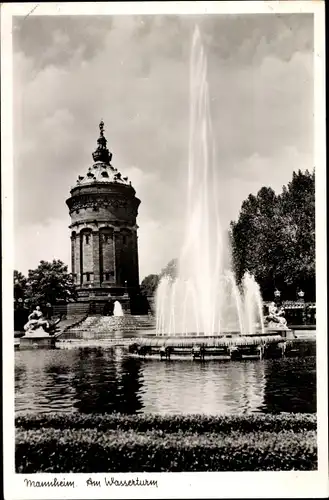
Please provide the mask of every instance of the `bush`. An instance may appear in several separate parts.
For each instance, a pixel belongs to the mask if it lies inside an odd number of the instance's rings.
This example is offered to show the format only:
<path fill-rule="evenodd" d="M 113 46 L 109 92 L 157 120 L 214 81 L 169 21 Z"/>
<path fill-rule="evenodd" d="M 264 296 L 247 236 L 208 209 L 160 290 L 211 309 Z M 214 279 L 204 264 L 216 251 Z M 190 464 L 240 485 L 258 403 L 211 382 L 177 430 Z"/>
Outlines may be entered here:
<path fill-rule="evenodd" d="M 162 472 L 185 471 L 248 471 L 271 470 L 314 470 L 317 466 L 316 435 L 316 416 L 306 415 L 260 415 L 211 417 L 191 416 L 186 417 L 134 416 L 109 415 L 105 416 L 71 414 L 16 418 L 16 471 L 20 473 L 50 472 L 57 473 L 77 472 L 81 473 L 102 472 Z"/>
<path fill-rule="evenodd" d="M 258 414 L 209 416 L 201 415 L 176 415 L 165 416 L 153 414 L 142 415 L 98 414 L 86 414 L 72 413 L 62 414 L 50 413 L 31 416 L 27 415 L 17 416 L 15 420 L 16 426 L 26 429 L 52 428 L 63 429 L 76 429 L 95 428 L 102 430 L 118 429 L 128 431 L 144 432 L 152 430 L 161 430 L 167 433 L 176 433 L 177 431 L 199 433 L 240 431 L 241 432 L 266 431 L 277 432 L 288 430 L 297 432 L 303 430 L 316 430 L 316 414 Z"/>

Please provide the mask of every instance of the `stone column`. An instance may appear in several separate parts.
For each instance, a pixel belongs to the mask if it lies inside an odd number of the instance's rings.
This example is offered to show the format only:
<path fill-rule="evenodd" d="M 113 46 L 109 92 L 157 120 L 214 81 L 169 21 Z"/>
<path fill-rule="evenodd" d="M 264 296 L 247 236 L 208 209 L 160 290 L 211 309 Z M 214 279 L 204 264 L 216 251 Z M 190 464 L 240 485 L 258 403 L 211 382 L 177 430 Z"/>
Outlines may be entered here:
<path fill-rule="evenodd" d="M 81 273 L 83 273 L 82 280 L 83 286 L 88 286 L 92 284 L 93 280 L 93 275 L 94 271 L 93 267 L 93 243 L 92 232 L 90 228 L 85 228 L 80 231 L 81 250 L 80 254 L 81 264 Z M 87 278 L 89 274 L 89 279 Z"/>
<path fill-rule="evenodd" d="M 101 282 L 106 284 L 107 286 L 115 284 L 115 250 L 113 240 L 114 239 L 113 228 L 109 227 L 101 228 L 100 235 L 100 266 Z"/>
<path fill-rule="evenodd" d="M 98 230 L 94 230 L 92 234 L 93 244 L 93 266 L 94 280 L 93 284 L 96 288 L 100 286 L 100 235 Z"/>
<path fill-rule="evenodd" d="M 122 248 L 122 244 L 121 237 L 120 228 L 114 228 L 114 233 L 113 238 L 114 242 L 115 256 L 114 260 L 115 262 L 115 281 L 116 285 L 120 287 L 124 285 L 122 278 L 122 274 L 121 270 L 122 266 L 121 258 Z"/>
<path fill-rule="evenodd" d="M 132 233 L 132 246 L 131 250 L 132 256 L 132 261 L 133 271 L 132 271 L 134 283 L 135 286 L 139 286 L 139 273 L 138 252 L 138 241 L 137 230 L 133 230 Z"/>
<path fill-rule="evenodd" d="M 125 279 L 127 282 L 127 286 L 130 287 L 134 285 L 134 266 L 133 243 L 133 235 L 130 229 L 126 228 L 124 234 L 123 249 L 123 253 L 125 273 Z"/>
<path fill-rule="evenodd" d="M 80 232 L 78 232 L 75 239 L 75 264 L 76 282 L 77 286 L 81 286 L 81 268 L 80 255 L 81 241 Z"/>
<path fill-rule="evenodd" d="M 72 274 L 74 277 L 74 281 L 76 281 L 75 272 L 75 251 L 76 235 L 74 231 L 71 235 L 71 270 Z"/>
<path fill-rule="evenodd" d="M 82 287 L 83 283 L 83 279 L 84 265 L 83 246 L 83 234 L 80 230 L 79 237 L 79 246 L 80 272 L 80 284 Z"/>
<path fill-rule="evenodd" d="M 113 283 L 116 284 L 117 282 L 117 275 L 116 256 L 116 251 L 115 234 L 115 230 L 113 230 L 112 235 L 112 243 L 113 261 Z"/>

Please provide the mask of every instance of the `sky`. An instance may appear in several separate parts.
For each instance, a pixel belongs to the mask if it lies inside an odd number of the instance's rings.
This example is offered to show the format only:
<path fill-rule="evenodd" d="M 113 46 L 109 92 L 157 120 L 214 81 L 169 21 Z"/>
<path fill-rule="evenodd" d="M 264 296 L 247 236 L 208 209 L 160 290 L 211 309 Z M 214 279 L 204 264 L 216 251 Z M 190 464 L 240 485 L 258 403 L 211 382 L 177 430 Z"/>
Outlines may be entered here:
<path fill-rule="evenodd" d="M 263 186 L 271 186 L 277 193 L 291 180 L 293 170 L 313 169 L 313 16 L 309 14 L 165 16 L 44 16 L 15 17 L 13 27 L 14 75 L 14 204 L 15 268 L 24 273 L 38 265 L 39 261 L 58 258 L 70 264 L 69 213 L 65 202 L 79 174 L 84 176 L 90 166 L 99 131 L 98 124 L 103 119 L 109 148 L 113 155 L 111 164 L 130 179 L 141 202 L 138 218 L 140 278 L 159 272 L 173 258 L 179 255 L 183 237 L 187 184 L 189 121 L 189 65 L 192 35 L 195 25 L 199 26 L 208 61 L 208 80 L 212 122 L 217 153 L 218 195 L 221 223 L 224 227 L 237 218 L 243 200 L 251 193 L 255 194 Z"/>

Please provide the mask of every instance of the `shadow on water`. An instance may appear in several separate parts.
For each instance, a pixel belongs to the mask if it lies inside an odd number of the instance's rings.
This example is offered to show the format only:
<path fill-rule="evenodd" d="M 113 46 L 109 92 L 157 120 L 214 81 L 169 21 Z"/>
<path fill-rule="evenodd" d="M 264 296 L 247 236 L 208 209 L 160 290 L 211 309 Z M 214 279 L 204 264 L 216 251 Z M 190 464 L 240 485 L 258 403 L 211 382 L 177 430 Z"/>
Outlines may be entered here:
<path fill-rule="evenodd" d="M 265 375 L 266 377 L 266 384 L 263 411 L 272 413 L 285 412 L 307 412 L 311 413 L 316 412 L 316 368 L 315 357 L 308 357 L 304 358 L 287 358 L 276 360 L 269 360 L 266 365 Z"/>
<path fill-rule="evenodd" d="M 140 364 L 124 356 L 120 350 L 102 350 L 104 349 L 86 350 L 82 349 L 78 351 L 78 358 L 74 367 L 74 376 L 72 380 L 72 385 L 75 391 L 75 401 L 73 406 L 80 412 L 85 413 L 110 413 L 115 411 L 125 413 L 135 414 L 143 407 L 139 396 L 139 392 L 141 388 L 140 375 Z"/>
<path fill-rule="evenodd" d="M 84 348 L 86 349 L 19 351 L 15 353 L 15 404 L 17 412 L 49 412 L 53 411 L 68 412 L 75 411 L 83 413 L 108 413 L 117 412 L 131 414 L 142 412 L 163 413 L 201 413 L 205 414 L 262 412 L 316 412 L 316 390 L 315 357 L 296 358 L 273 360 L 216 361 L 194 362 L 189 358 L 167 361 L 133 358 L 123 349 Z"/>

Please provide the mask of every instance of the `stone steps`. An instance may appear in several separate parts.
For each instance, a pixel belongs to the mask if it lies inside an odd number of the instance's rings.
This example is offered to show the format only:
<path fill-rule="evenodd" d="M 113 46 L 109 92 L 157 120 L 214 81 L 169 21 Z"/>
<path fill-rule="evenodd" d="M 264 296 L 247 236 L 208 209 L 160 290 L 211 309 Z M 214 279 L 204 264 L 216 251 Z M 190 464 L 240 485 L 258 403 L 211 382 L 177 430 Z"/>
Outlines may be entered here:
<path fill-rule="evenodd" d="M 154 331 L 155 327 L 155 319 L 151 316 L 138 316 L 129 315 L 125 316 L 89 316 L 79 324 L 65 329 L 65 330 L 60 336 L 61 339 L 79 338 L 106 338 L 118 332 L 127 332 L 134 333 L 140 331 Z"/>
<path fill-rule="evenodd" d="M 79 314 L 66 319 L 61 320 L 61 321 L 58 325 L 59 330 L 62 331 L 63 331 L 78 323 L 86 318 L 86 315 L 80 314 Z"/>

